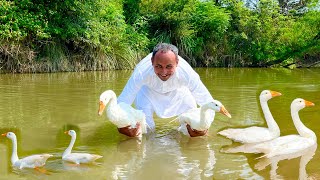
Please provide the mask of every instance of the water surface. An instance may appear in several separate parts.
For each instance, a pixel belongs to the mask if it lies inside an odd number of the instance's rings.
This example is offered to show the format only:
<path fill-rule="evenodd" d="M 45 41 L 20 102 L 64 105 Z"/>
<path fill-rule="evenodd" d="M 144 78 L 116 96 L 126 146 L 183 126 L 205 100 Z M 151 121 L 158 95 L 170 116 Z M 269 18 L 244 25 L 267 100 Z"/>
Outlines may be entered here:
<path fill-rule="evenodd" d="M 116 71 L 94 72 L 38 74 L 0 74 L 0 133 L 11 131 L 16 133 L 18 140 L 18 155 L 22 157 L 38 153 L 50 153 L 55 155 L 47 161 L 45 168 L 49 173 L 44 174 L 34 170 L 17 170 L 12 168 L 10 163 L 11 151 L 11 141 L 4 137 L 0 137 L 0 179 L 101 179 L 252 179 L 296 179 L 300 176 L 320 179 L 320 150 L 314 148 L 315 153 L 305 153 L 289 160 L 271 159 L 274 163 L 259 169 L 256 165 L 263 162 L 257 158 L 262 154 L 228 154 L 220 152 L 221 148 L 236 144 L 231 141 L 216 134 L 219 130 L 229 127 L 239 127 L 256 125 L 261 126 L 266 126 L 258 100 L 259 93 L 266 88 L 280 92 L 284 95 L 272 99 L 268 102 L 270 109 L 279 125 L 282 135 L 293 134 L 297 133 L 290 117 L 290 104 L 294 98 L 300 97 L 313 102 L 317 105 L 300 110 L 300 118 L 319 138 L 320 126 L 320 100 L 319 96 L 320 88 L 320 69 L 228 69 L 200 68 L 196 70 L 214 98 L 221 101 L 232 115 L 231 120 L 218 113 L 209 131 L 209 136 L 193 138 L 185 137 L 176 131 L 178 124 L 168 122 L 173 119 L 162 119 L 155 117 L 156 125 L 156 132 L 145 137 L 140 141 L 134 138 L 128 138 L 118 133 L 116 128 L 108 121 L 105 115 L 101 117 L 97 115 L 99 95 L 105 90 L 112 89 L 119 95 L 132 71 Z M 73 152 L 87 152 L 103 155 L 102 159 L 98 160 L 96 164 L 75 166 L 61 161 L 61 155 L 69 143 L 70 137 L 62 133 L 70 128 L 76 130 L 78 135 Z"/>

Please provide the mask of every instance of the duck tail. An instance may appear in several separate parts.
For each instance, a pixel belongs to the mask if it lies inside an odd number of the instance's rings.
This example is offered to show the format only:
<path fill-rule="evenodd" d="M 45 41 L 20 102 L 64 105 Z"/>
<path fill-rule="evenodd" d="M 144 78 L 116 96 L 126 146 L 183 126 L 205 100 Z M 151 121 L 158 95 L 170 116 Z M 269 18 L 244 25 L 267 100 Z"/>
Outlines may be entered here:
<path fill-rule="evenodd" d="M 51 154 L 42 154 L 41 157 L 45 158 L 43 159 L 47 159 L 54 156 Z"/>
<path fill-rule="evenodd" d="M 269 158 L 273 155 L 270 154 L 272 154 L 271 150 L 266 148 L 261 147 L 258 146 L 256 149 L 259 151 L 257 152 L 261 152 L 265 154 L 256 158 L 257 159 L 266 158 L 264 157 Z"/>
<path fill-rule="evenodd" d="M 261 159 L 266 157 L 267 158 L 268 158 L 268 154 L 263 154 L 265 155 L 260 156 L 254 159 Z"/>
<path fill-rule="evenodd" d="M 98 155 L 94 155 L 94 160 L 96 160 L 103 157 L 104 156 Z"/>
<path fill-rule="evenodd" d="M 226 129 L 218 132 L 217 134 L 222 135 L 220 136 L 224 136 L 228 138 L 232 138 L 234 135 L 238 133 L 235 129 L 229 128 L 230 129 Z"/>

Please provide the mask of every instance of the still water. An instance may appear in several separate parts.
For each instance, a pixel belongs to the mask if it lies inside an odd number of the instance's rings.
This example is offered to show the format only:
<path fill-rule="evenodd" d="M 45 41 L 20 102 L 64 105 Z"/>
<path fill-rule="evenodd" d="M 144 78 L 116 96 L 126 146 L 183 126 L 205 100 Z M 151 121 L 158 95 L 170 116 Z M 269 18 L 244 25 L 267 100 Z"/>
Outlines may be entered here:
<path fill-rule="evenodd" d="M 11 131 L 16 133 L 18 140 L 18 153 L 19 157 L 40 153 L 49 153 L 54 155 L 45 165 L 46 173 L 33 170 L 17 170 L 12 168 L 10 161 L 12 145 L 10 139 L 0 136 L 0 179 L 137 179 L 141 180 L 158 179 L 292 179 L 305 178 L 320 179 L 320 150 L 315 148 L 309 152 L 293 157 L 289 160 L 283 158 L 273 159 L 255 159 L 262 154 L 229 154 L 220 152 L 221 148 L 237 145 L 230 140 L 216 134 L 220 130 L 228 127 L 261 126 L 266 126 L 258 100 L 259 93 L 265 89 L 269 89 L 281 92 L 282 96 L 271 99 L 268 103 L 271 111 L 281 130 L 281 135 L 297 134 L 290 116 L 290 103 L 295 98 L 300 97 L 315 103 L 315 107 L 309 107 L 300 111 L 300 117 L 303 122 L 320 137 L 320 82 L 320 69 L 210 69 L 200 68 L 196 70 L 214 98 L 221 101 L 232 115 L 231 119 L 217 113 L 215 119 L 210 129 L 207 137 L 188 138 L 176 131 L 178 124 L 168 122 L 173 119 L 165 119 L 155 118 L 157 127 L 155 133 L 144 137 L 139 141 L 134 138 L 128 138 L 118 133 L 116 128 L 108 121 L 105 115 L 101 117 L 97 115 L 99 95 L 105 90 L 112 89 L 119 95 L 132 71 L 118 71 L 40 74 L 0 74 L 0 134 Z M 75 166 L 61 161 L 61 155 L 70 142 L 70 136 L 64 135 L 65 130 L 74 129 L 77 133 L 77 140 L 74 147 L 73 152 L 85 152 L 97 154 L 104 156 L 96 164 Z"/>

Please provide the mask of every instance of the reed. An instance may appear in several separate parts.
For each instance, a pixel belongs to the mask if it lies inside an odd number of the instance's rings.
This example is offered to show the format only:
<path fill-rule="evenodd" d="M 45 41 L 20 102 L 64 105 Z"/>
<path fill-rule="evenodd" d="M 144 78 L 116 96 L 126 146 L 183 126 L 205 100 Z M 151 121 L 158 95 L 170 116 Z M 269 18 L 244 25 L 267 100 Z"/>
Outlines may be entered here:
<path fill-rule="evenodd" d="M 66 72 L 95 71 L 100 70 L 123 69 L 133 69 L 138 61 L 144 54 L 143 52 L 142 55 L 128 46 L 119 46 L 113 47 L 111 51 L 106 52 L 106 50 L 100 48 L 86 47 L 79 51 L 71 50 L 66 46 L 61 43 L 49 42 L 43 46 L 41 50 L 37 51 L 19 42 L 2 42 L 0 46 L 0 70 L 5 73 L 9 72 L 14 73 L 33 73 L 56 72 Z"/>

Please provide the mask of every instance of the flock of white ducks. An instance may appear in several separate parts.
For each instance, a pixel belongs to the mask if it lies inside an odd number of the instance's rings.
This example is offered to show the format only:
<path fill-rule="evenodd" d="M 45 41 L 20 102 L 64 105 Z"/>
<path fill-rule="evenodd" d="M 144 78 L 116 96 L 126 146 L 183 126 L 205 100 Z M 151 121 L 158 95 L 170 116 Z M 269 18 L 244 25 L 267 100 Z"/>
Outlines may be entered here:
<path fill-rule="evenodd" d="M 264 153 L 263 157 L 271 158 L 280 155 L 296 153 L 302 150 L 307 149 L 315 145 L 317 141 L 315 133 L 306 127 L 300 120 L 298 112 L 302 109 L 309 106 L 315 106 L 312 102 L 299 98 L 295 99 L 291 104 L 291 114 L 295 127 L 300 135 L 289 135 L 280 137 L 280 130 L 270 111 L 267 102 L 272 98 L 282 94 L 275 91 L 265 90 L 260 93 L 260 104 L 268 127 L 253 127 L 233 129 L 233 128 L 223 130 L 217 133 L 234 141 L 244 143 L 244 145 L 225 152 Z M 115 93 L 111 90 L 107 90 L 100 95 L 100 102 L 98 114 L 101 115 L 106 107 L 106 116 L 111 122 L 119 128 L 125 127 L 134 128 L 140 123 L 139 136 L 147 133 L 147 127 L 146 118 L 143 112 L 135 109 L 131 106 L 125 103 L 117 103 L 117 98 Z M 214 100 L 214 101 L 204 105 L 199 108 L 192 109 L 178 116 L 175 120 L 181 124 L 177 130 L 188 136 L 189 134 L 186 127 L 187 123 L 193 130 L 202 131 L 208 130 L 214 120 L 215 112 L 219 112 L 230 118 L 232 117 L 220 101 Z M 19 159 L 17 152 L 17 140 L 16 135 L 12 132 L 8 132 L 2 135 L 12 140 L 13 145 L 12 150 L 11 162 L 13 166 L 20 169 L 25 168 L 38 168 L 44 166 L 48 158 L 54 156 L 50 154 L 38 154 Z M 74 163 L 78 165 L 82 163 L 91 163 L 103 156 L 86 153 L 71 153 L 72 149 L 76 140 L 76 132 L 72 130 L 64 132 L 72 137 L 69 145 L 62 155 L 62 160 Z"/>
<path fill-rule="evenodd" d="M 146 118 L 143 112 L 139 110 L 133 108 L 132 106 L 122 102 L 118 103 L 116 94 L 111 90 L 107 90 L 100 95 L 100 104 L 98 112 L 101 116 L 105 108 L 107 108 L 106 113 L 107 118 L 115 125 L 119 128 L 127 127 L 131 128 L 135 128 L 137 123 L 141 124 L 141 133 L 139 133 L 140 137 L 143 134 L 147 133 L 147 127 Z M 204 105 L 199 108 L 192 109 L 186 112 L 179 115 L 176 119 L 180 124 L 178 131 L 179 131 L 188 136 L 189 136 L 186 126 L 187 124 L 194 130 L 201 131 L 208 130 L 214 120 L 215 112 L 219 112 L 225 115 L 231 119 L 231 116 L 222 103 L 216 100 L 213 101 Z M 212 109 L 214 111 L 208 111 Z"/>
<path fill-rule="evenodd" d="M 317 138 L 314 132 L 305 126 L 301 121 L 298 112 L 302 109 L 306 107 L 314 106 L 314 103 L 311 102 L 300 98 L 296 98 L 291 104 L 291 113 L 292 119 L 297 130 L 299 134 L 288 135 L 279 137 L 274 139 L 270 141 L 264 142 L 257 144 L 254 148 L 263 153 L 265 153 L 264 157 L 265 156 L 269 158 L 274 156 L 295 153 L 302 150 L 306 149 L 316 144 L 317 142 Z"/>
<path fill-rule="evenodd" d="M 270 157 L 282 154 L 291 153 L 310 147 L 316 143 L 316 135 L 311 130 L 304 126 L 299 117 L 298 112 L 305 107 L 312 106 L 315 104 L 297 97 L 291 104 L 291 114 L 294 124 L 298 131 L 299 135 L 280 136 L 280 129 L 273 117 L 268 106 L 268 101 L 274 97 L 283 95 L 279 92 L 268 90 L 263 90 L 259 96 L 260 104 L 268 127 L 260 127 L 254 126 L 246 128 L 229 128 L 217 133 L 237 142 L 244 143 L 244 145 L 229 151 L 230 152 L 261 153 L 265 153 L 265 156 Z M 135 128 L 137 123 L 141 123 L 141 134 L 147 133 L 147 124 L 143 112 L 135 109 L 130 105 L 123 103 L 117 103 L 117 98 L 115 93 L 111 90 L 107 90 L 100 95 L 100 105 L 98 113 L 101 116 L 106 106 L 107 108 L 106 115 L 109 120 L 119 128 L 126 127 Z M 214 100 L 214 101 L 206 104 L 198 108 L 193 109 L 181 114 L 175 119 L 172 121 L 178 121 L 180 125 L 178 128 L 179 131 L 188 136 L 189 134 L 186 125 L 189 125 L 191 129 L 199 131 L 207 131 L 214 120 L 215 112 L 219 112 L 230 118 L 232 117 L 220 101 Z"/>
<path fill-rule="evenodd" d="M 47 159 L 53 156 L 54 155 L 48 154 L 40 154 L 32 155 L 19 159 L 17 151 L 17 138 L 14 132 L 8 132 L 3 134 L 2 135 L 2 136 L 6 136 L 7 138 L 11 139 L 13 145 L 12 148 L 11 162 L 13 167 L 20 169 L 27 168 L 31 168 L 38 169 L 46 164 Z M 62 155 L 62 160 L 74 163 L 78 165 L 82 163 L 91 163 L 98 159 L 102 157 L 103 156 L 93 154 L 85 153 L 71 153 L 71 151 L 75 142 L 76 138 L 76 133 L 74 130 L 71 130 L 64 132 L 72 137 L 69 145 Z"/>
<path fill-rule="evenodd" d="M 227 129 L 217 133 L 220 134 L 235 141 L 241 142 L 245 144 L 236 147 L 228 148 L 222 152 L 233 153 L 263 153 L 262 157 L 272 158 L 273 157 L 286 155 L 293 154 L 306 150 L 313 146 L 317 144 L 317 138 L 314 132 L 305 126 L 300 119 L 298 112 L 302 109 L 306 107 L 314 106 L 314 103 L 308 101 L 301 98 L 297 98 L 293 100 L 290 107 L 291 115 L 294 125 L 298 132 L 298 134 L 288 135 L 284 136 L 280 136 L 280 131 L 278 126 L 274 120 L 267 105 L 263 105 L 268 98 L 261 98 L 267 94 L 266 91 L 263 91 L 260 96 L 261 105 L 269 128 L 261 128 L 259 133 L 257 127 L 253 127 L 258 131 L 247 131 L 248 129 L 252 129 L 251 127 L 243 129 Z M 265 132 L 263 133 L 269 138 L 267 139 L 260 138 L 264 135 L 260 132 Z M 236 138 L 237 133 L 241 135 L 240 138 Z M 275 93 L 269 90 L 269 94 L 273 94 Z M 253 141 L 254 137 L 258 140 Z M 271 96 L 267 95 L 270 100 Z M 265 102 L 261 101 L 264 99 Z"/>

